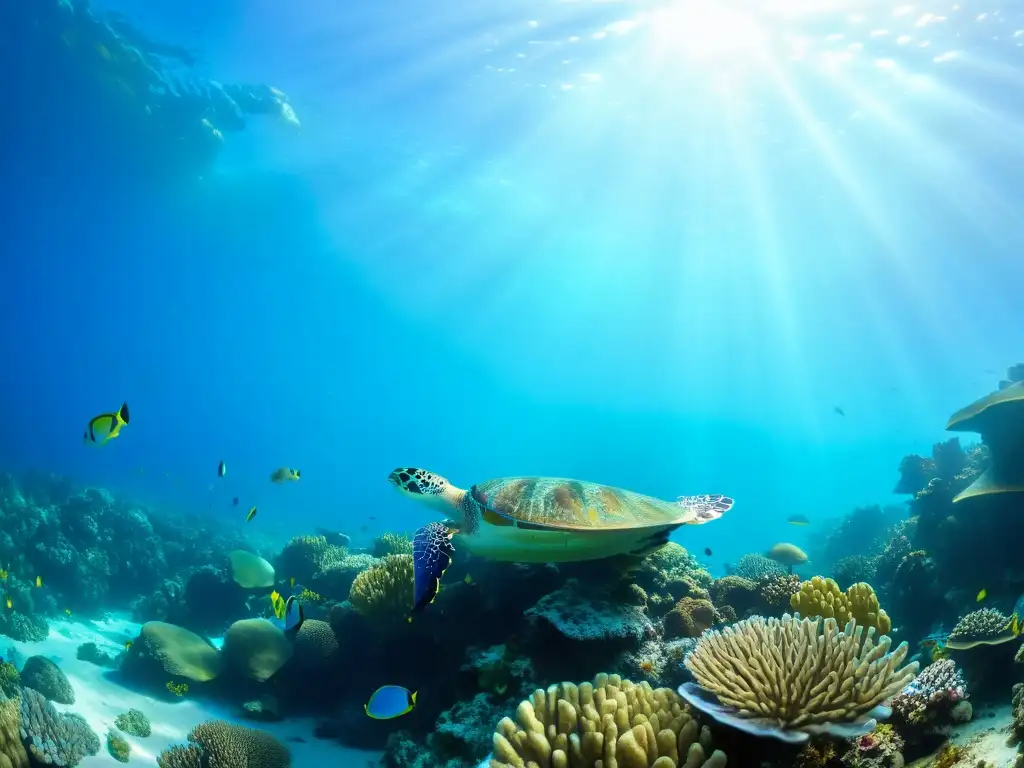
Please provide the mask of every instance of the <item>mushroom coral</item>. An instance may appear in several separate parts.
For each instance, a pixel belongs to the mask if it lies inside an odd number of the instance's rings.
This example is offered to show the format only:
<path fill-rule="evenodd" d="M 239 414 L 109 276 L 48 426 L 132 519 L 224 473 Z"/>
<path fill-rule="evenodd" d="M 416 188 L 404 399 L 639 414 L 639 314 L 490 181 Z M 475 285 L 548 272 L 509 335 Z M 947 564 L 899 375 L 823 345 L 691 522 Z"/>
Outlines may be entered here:
<path fill-rule="evenodd" d="M 617 766 L 623 768 L 724 768 L 727 756 L 721 751 L 711 751 L 711 733 L 706 727 L 702 729 L 676 694 L 668 688 L 653 689 L 647 682 L 635 684 L 616 675 L 598 674 L 592 683 L 564 683 L 535 691 L 530 700 L 522 701 L 516 711 L 516 720 L 505 717 L 499 723 L 493 738 L 494 753 L 489 768 L 518 768 L 541 765 L 557 768 L 590 768 L 594 766 Z"/>

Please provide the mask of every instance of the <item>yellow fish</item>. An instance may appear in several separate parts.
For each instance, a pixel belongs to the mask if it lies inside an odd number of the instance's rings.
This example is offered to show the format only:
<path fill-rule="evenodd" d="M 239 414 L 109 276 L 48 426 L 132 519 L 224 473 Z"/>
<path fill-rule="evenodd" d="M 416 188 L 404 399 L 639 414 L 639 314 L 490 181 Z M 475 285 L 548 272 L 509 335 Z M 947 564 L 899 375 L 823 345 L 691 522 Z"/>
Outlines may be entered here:
<path fill-rule="evenodd" d="M 37 576 L 35 580 L 35 585 L 37 588 L 41 588 L 43 584 L 40 576 Z"/>
<path fill-rule="evenodd" d="M 124 643 L 124 647 L 126 651 L 130 650 L 133 644 L 133 641 L 129 640 L 128 640 Z"/>
<path fill-rule="evenodd" d="M 256 516 L 257 512 L 257 507 L 253 506 L 248 512 L 245 517 L 245 522 L 249 522 Z"/>
<path fill-rule="evenodd" d="M 984 588 L 979 591 L 976 597 L 976 602 L 980 602 L 984 601 L 987 596 L 987 590 Z"/>
<path fill-rule="evenodd" d="M 64 611 L 67 616 L 70 617 L 72 614 L 71 610 L 66 608 Z"/>
<path fill-rule="evenodd" d="M 13 608 L 13 604 L 12 599 L 8 594 L 6 597 L 6 608 L 10 610 L 11 609 Z"/>
<path fill-rule="evenodd" d="M 464 579 L 464 583 L 471 586 L 474 583 L 472 578 L 471 575 L 467 574 Z"/>
<path fill-rule="evenodd" d="M 125 402 L 117 412 L 101 414 L 92 418 L 87 424 L 84 435 L 84 444 L 101 446 L 110 440 L 118 437 L 122 428 L 129 423 L 129 412 L 128 407 Z"/>
<path fill-rule="evenodd" d="M 283 619 L 286 611 L 286 603 L 278 592 L 276 590 L 271 593 L 270 598 L 275 617 L 279 619 Z"/>
<path fill-rule="evenodd" d="M 294 588 L 296 582 L 295 577 L 290 577 L 289 582 L 291 588 Z"/>
<path fill-rule="evenodd" d="M 272 473 L 270 477 L 271 481 L 279 484 L 297 481 L 300 479 L 300 471 L 296 469 L 286 468 L 279 468 Z"/>
<path fill-rule="evenodd" d="M 8 577 L 8 571 L 4 569 L 0 569 L 0 580 L 6 581 Z"/>
<path fill-rule="evenodd" d="M 1021 632 L 1021 627 L 1018 615 L 1017 613 L 1013 613 L 1008 624 L 1008 628 L 1011 632 L 1014 637 L 1020 636 Z"/>

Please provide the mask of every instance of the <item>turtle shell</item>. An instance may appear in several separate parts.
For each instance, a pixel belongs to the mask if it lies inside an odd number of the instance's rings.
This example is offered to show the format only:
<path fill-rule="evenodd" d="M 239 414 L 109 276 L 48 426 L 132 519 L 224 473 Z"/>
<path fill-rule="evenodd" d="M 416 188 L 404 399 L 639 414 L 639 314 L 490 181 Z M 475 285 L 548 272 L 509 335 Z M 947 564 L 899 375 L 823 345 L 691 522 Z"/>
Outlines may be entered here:
<path fill-rule="evenodd" d="M 697 513 L 693 507 L 685 506 L 614 487 L 570 479 L 538 477 L 514 477 L 494 479 L 473 486 L 470 493 L 481 506 L 505 519 L 542 528 L 569 530 L 617 530 L 681 524 L 696 521 Z"/>

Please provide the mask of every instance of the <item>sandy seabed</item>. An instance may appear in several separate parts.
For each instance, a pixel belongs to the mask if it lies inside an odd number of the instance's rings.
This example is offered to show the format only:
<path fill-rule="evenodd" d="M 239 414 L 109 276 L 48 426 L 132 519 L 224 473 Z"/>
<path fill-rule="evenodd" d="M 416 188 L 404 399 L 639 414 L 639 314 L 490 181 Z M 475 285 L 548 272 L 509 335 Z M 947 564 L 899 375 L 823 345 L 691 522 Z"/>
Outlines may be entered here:
<path fill-rule="evenodd" d="M 287 719 L 276 723 L 258 723 L 240 718 L 237 713 L 209 703 L 190 700 L 186 695 L 181 701 L 171 702 L 156 700 L 120 685 L 105 668 L 76 658 L 77 648 L 81 643 L 94 642 L 102 650 L 115 655 L 122 650 L 124 638 L 136 638 L 142 625 L 119 618 L 112 618 L 102 621 L 51 621 L 50 634 L 46 640 L 33 643 L 16 642 L 0 635 L 0 654 L 12 645 L 25 656 L 40 655 L 49 657 L 58 663 L 74 689 L 76 701 L 73 705 L 53 704 L 58 710 L 75 712 L 84 717 L 101 740 L 100 752 L 95 757 L 87 757 L 79 764 L 85 768 L 122 766 L 106 752 L 106 733 L 113 728 L 115 717 L 133 707 L 145 713 L 151 722 L 152 734 L 145 739 L 122 734 L 131 743 L 131 756 L 127 765 L 156 766 L 156 755 L 171 745 L 186 743 L 188 732 L 197 724 L 212 719 L 222 719 L 271 732 L 291 750 L 293 768 L 315 768 L 322 766 L 345 768 L 363 768 L 380 766 L 380 753 L 345 748 L 334 741 L 318 739 L 313 734 L 315 722 L 312 718 Z"/>

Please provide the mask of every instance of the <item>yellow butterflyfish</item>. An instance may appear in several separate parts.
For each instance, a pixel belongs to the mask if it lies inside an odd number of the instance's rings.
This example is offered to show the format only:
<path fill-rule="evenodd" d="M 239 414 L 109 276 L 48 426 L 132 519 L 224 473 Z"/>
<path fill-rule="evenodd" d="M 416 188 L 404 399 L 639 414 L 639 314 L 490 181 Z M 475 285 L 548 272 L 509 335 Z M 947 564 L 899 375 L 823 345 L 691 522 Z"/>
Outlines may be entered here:
<path fill-rule="evenodd" d="M 976 602 L 980 602 L 984 601 L 987 596 L 987 590 L 983 587 L 978 593 L 976 597 Z"/>
<path fill-rule="evenodd" d="M 101 414 L 92 418 L 87 424 L 84 435 L 84 442 L 88 445 L 102 446 L 109 441 L 119 436 L 121 429 L 130 422 L 128 405 L 124 403 L 116 412 Z"/>
<path fill-rule="evenodd" d="M 37 588 L 41 588 L 43 584 L 41 577 L 37 575 L 36 579 L 35 580 L 35 585 Z"/>

